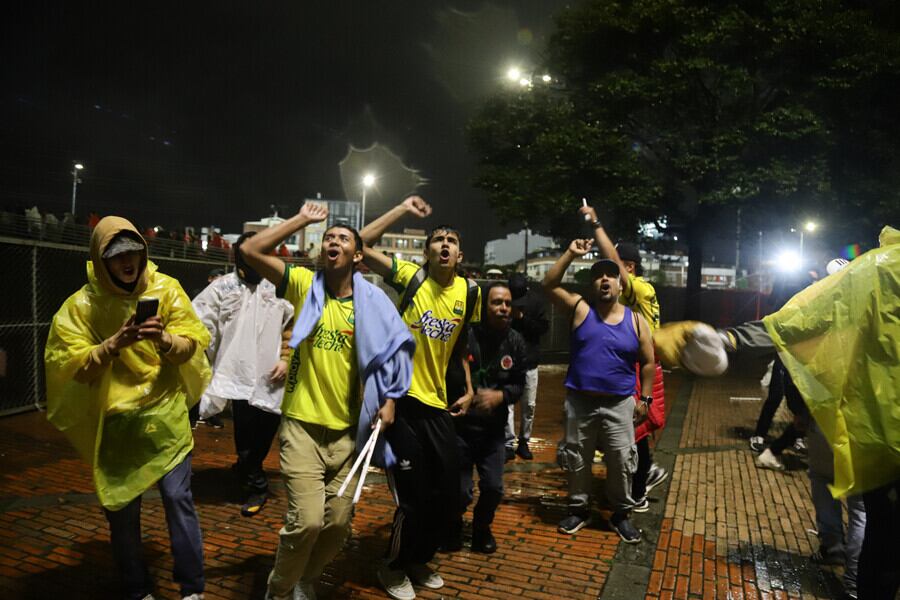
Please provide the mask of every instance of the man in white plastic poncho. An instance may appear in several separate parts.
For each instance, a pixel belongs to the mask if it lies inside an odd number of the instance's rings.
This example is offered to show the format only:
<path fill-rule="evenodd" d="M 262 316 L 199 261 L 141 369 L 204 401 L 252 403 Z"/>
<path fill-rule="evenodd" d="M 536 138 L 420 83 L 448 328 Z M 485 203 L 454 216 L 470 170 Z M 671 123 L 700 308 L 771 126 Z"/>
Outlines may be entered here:
<path fill-rule="evenodd" d="M 682 322 L 662 328 L 654 337 L 658 357 L 667 365 L 678 364 L 703 375 L 719 374 L 728 366 L 727 351 L 763 355 L 777 352 L 834 454 L 834 483 L 829 487 L 835 498 L 862 493 L 866 514 L 865 534 L 859 559 L 857 582 L 859 598 L 894 598 L 900 586 L 900 563 L 897 550 L 900 543 L 900 231 L 886 226 L 879 236 L 879 246 L 852 261 L 848 266 L 797 293 L 778 311 L 761 320 L 718 331 L 702 323 Z"/>
<path fill-rule="evenodd" d="M 294 308 L 287 300 L 277 298 L 275 286 L 246 264 L 241 249 L 243 242 L 255 233 L 249 232 L 242 235 L 234 245 L 235 271 L 218 278 L 193 299 L 193 308 L 212 336 L 207 354 L 213 366 L 213 378 L 201 401 L 200 417 L 207 418 L 220 412 L 231 399 L 237 463 L 233 466 L 246 496 L 240 514 L 250 517 L 259 512 L 266 502 L 268 494 L 268 479 L 262 466 L 280 424 L 281 406 L 290 353 L 286 343 L 290 338 Z M 284 351 L 280 350 L 284 333 Z"/>
<path fill-rule="evenodd" d="M 123 580 L 127 598 L 152 599 L 153 584 L 142 556 L 140 517 L 142 493 L 156 483 L 163 501 L 174 559 L 174 577 L 185 599 L 202 599 L 204 587 L 201 533 L 190 487 L 193 440 L 188 418 L 188 401 L 199 399 L 209 379 L 209 367 L 204 352 L 210 336 L 191 308 L 191 302 L 176 280 L 161 273 L 147 257 L 147 244 L 130 222 L 118 217 L 106 217 L 99 222 L 92 234 L 87 272 L 88 283 L 65 301 L 52 322 L 45 353 L 49 421 L 63 431 L 85 460 L 91 464 L 96 491 L 109 523 L 114 556 Z M 158 299 L 158 313 L 139 324 L 135 320 L 136 304 L 141 297 Z"/>

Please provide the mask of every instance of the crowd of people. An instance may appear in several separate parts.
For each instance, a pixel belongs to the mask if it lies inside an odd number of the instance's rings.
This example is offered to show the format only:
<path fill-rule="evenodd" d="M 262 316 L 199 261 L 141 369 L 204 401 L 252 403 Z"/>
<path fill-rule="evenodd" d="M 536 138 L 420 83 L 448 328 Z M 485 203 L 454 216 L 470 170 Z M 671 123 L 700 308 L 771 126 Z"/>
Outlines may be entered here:
<path fill-rule="evenodd" d="M 593 207 L 583 206 L 575 217 L 591 226 L 593 238 L 573 240 L 542 282 L 544 294 L 519 275 L 483 286 L 457 273 L 463 257 L 460 230 L 448 224 L 432 228 L 426 241 L 423 266 L 374 251 L 371 246 L 402 216 L 429 217 L 432 208 L 420 196 L 411 196 L 359 231 L 339 222 L 324 231 L 318 271 L 282 261 L 275 252 L 293 233 L 329 217 L 326 207 L 308 202 L 295 216 L 259 233 L 243 235 L 233 247 L 235 271 L 210 277 L 210 283 L 191 300 L 175 280 L 159 272 L 148 256 L 147 240 L 125 218 L 105 217 L 92 230 L 87 284 L 67 300 L 53 319 L 46 350 L 48 415 L 92 466 L 97 493 L 109 523 L 111 541 L 127 599 L 151 599 L 155 588 L 141 554 L 140 495 L 155 484 L 160 490 L 168 524 L 177 582 L 185 600 L 204 597 L 202 537 L 191 493 L 192 420 L 213 418 L 230 404 L 234 422 L 236 460 L 233 467 L 245 497 L 240 513 L 249 518 L 264 509 L 269 493 L 263 461 L 278 435 L 281 474 L 288 506 L 267 585 L 266 598 L 315 599 L 315 584 L 349 537 L 354 503 L 342 493 L 359 453 L 370 450 L 372 463 L 385 469 L 396 507 L 391 534 L 376 574 L 388 596 L 397 600 L 414 600 L 417 586 L 440 590 L 445 581 L 429 564 L 437 551 L 454 552 L 463 548 L 464 516 L 475 496 L 473 470 L 478 472 L 479 498 L 472 511 L 471 549 L 482 554 L 497 551 L 491 523 L 503 496 L 503 463 L 517 456 L 531 461 L 530 439 L 536 403 L 540 338 L 548 329 L 542 296 L 570 315 L 571 352 L 566 380 L 565 426 L 556 456 L 568 479 L 568 514 L 557 524 L 560 534 L 574 534 L 591 521 L 591 465 L 599 455 L 605 463 L 609 524 L 625 543 L 640 544 L 642 536 L 631 515 L 649 510 L 648 493 L 669 475 L 653 461 L 649 437 L 665 425 L 663 370 L 658 355 L 678 361 L 692 328 L 682 323 L 674 353 L 653 348 L 661 317 L 654 287 L 642 277 L 641 256 L 634 244 L 613 245 Z M 859 512 L 852 513 L 848 540 L 844 543 L 839 509 L 827 488 L 830 476 L 824 467 L 811 474 L 824 562 L 846 560 L 849 572 L 862 545 Z M 560 284 L 571 261 L 596 249 L 602 257 L 590 269 L 592 284 L 583 297 Z M 362 263 L 397 291 L 399 303 L 359 273 Z M 793 410 L 800 393 L 780 371 L 770 390 L 785 390 Z M 731 347 L 750 346 L 739 329 Z M 829 436 L 822 434 L 817 444 L 830 452 Z M 855 580 L 846 579 L 848 593 L 855 593 Z M 808 428 L 811 454 L 815 428 Z M 515 404 L 521 416 L 516 434 Z"/>

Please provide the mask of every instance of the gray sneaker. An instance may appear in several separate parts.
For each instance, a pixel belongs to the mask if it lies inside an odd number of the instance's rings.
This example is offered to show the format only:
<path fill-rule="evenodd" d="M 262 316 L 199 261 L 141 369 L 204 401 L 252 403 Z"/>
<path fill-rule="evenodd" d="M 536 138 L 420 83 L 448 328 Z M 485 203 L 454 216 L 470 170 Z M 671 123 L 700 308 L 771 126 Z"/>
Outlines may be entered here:
<path fill-rule="evenodd" d="M 440 575 L 425 564 L 416 564 L 407 566 L 406 572 L 410 579 L 418 585 L 431 589 L 441 589 L 444 585 L 444 581 Z"/>
<path fill-rule="evenodd" d="M 668 477 L 668 473 L 665 469 L 654 463 L 653 462 L 648 472 L 645 493 L 649 494 L 653 489 L 659 485 Z"/>
<path fill-rule="evenodd" d="M 313 583 L 298 582 L 293 589 L 292 600 L 317 600 L 317 598 Z"/>
<path fill-rule="evenodd" d="M 377 576 L 384 589 L 389 596 L 395 600 L 414 600 L 416 595 L 412 584 L 404 571 L 391 569 L 388 564 L 385 564 L 377 570 Z"/>
<path fill-rule="evenodd" d="M 641 542 L 642 532 L 631 524 L 627 517 L 622 517 L 617 519 L 615 518 L 610 520 L 610 524 L 612 528 L 620 537 L 625 543 L 632 544 L 637 544 Z"/>
<path fill-rule="evenodd" d="M 579 531 L 590 523 L 590 519 L 589 517 L 576 514 L 570 514 L 559 522 L 558 527 L 558 532 L 566 534 L 573 534 Z"/>

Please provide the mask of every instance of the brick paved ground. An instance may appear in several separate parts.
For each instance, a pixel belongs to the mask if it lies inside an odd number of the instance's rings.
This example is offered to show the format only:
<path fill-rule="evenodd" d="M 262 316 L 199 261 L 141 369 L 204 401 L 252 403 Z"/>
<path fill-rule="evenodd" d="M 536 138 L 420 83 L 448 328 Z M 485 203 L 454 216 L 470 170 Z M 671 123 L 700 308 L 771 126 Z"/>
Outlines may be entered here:
<path fill-rule="evenodd" d="M 766 597 L 828 597 L 837 587 L 833 571 L 819 572 L 803 558 L 812 550 L 806 529 L 813 527 L 805 476 L 798 469 L 785 474 L 756 471 L 743 439 L 760 406 L 755 380 L 699 381 L 681 409 L 683 426 L 671 429 L 672 449 L 657 451 L 659 459 L 674 464 L 673 482 L 653 491 L 657 501 L 648 515 L 636 515 L 633 520 L 646 531 L 648 542 L 637 548 L 620 548 L 617 537 L 599 523 L 572 536 L 558 535 L 555 524 L 564 513 L 565 479 L 555 465 L 555 442 L 560 435 L 562 401 L 561 370 L 542 371 L 534 462 L 516 461 L 507 465 L 506 497 L 493 527 L 501 549 L 491 557 L 472 553 L 439 554 L 435 562 L 448 584 L 440 592 L 420 591 L 419 598 L 540 598 L 591 599 L 601 597 L 719 598 Z M 0 598 L 116 598 L 117 581 L 108 543 L 106 522 L 93 495 L 88 471 L 59 433 L 47 424 L 42 414 L 33 413 L 0 420 Z M 241 518 L 229 469 L 232 459 L 231 422 L 222 430 L 198 428 L 194 464 L 194 490 L 204 536 L 208 598 L 262 598 L 285 503 L 278 476 L 277 453 L 272 451 L 266 465 L 272 477 L 275 496 L 263 512 L 252 519 Z M 374 578 L 375 560 L 384 552 L 394 509 L 382 474 L 373 471 L 356 514 L 350 543 L 323 575 L 320 598 L 385 598 Z M 156 492 L 144 495 L 143 516 L 145 551 L 162 598 L 176 598 L 162 507 Z M 629 551 L 646 560 L 645 576 L 632 578 L 625 593 L 620 584 L 603 585 L 620 564 L 628 560 Z M 667 393 L 670 403 L 678 394 L 683 378 L 668 376 Z M 603 479 L 603 466 L 595 467 L 598 483 Z"/>

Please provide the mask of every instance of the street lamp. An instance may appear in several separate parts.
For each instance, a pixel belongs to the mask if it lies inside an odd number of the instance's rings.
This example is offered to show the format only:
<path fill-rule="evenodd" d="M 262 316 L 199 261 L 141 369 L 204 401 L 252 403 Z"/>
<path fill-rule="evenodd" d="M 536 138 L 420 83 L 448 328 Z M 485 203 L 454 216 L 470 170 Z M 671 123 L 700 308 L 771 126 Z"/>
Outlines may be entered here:
<path fill-rule="evenodd" d="M 807 221 L 799 231 L 800 235 L 800 240 L 799 257 L 802 264 L 803 257 L 804 235 L 804 231 L 811 233 L 815 231 L 817 227 L 817 223 L 811 221 Z"/>
<path fill-rule="evenodd" d="M 361 229 L 365 226 L 366 204 L 366 200 L 367 190 L 374 185 L 376 179 L 373 173 L 367 173 L 362 177 L 363 190 L 362 194 L 361 217 Z"/>
<path fill-rule="evenodd" d="M 77 186 L 80 181 L 78 176 L 80 171 L 84 169 L 83 164 L 74 161 L 73 165 L 73 169 L 72 173 L 73 177 L 72 200 L 71 212 L 74 219 L 75 214 L 76 202 L 77 190 Z"/>

